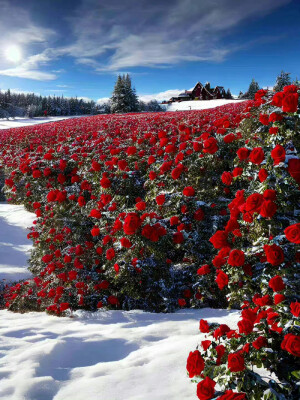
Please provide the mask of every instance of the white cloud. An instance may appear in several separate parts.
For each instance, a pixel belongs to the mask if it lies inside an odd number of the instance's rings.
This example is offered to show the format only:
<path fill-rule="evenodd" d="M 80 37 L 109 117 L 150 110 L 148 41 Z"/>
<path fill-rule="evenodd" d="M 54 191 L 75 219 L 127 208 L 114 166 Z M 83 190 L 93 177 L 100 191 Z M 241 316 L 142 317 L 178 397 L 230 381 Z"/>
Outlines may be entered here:
<path fill-rule="evenodd" d="M 81 5 L 69 19 L 76 39 L 72 44 L 63 48 L 66 53 L 76 58 L 77 62 L 91 67 L 99 72 L 109 71 L 113 72 L 132 67 L 164 67 L 186 61 L 210 61 L 221 62 L 232 52 L 238 50 L 234 44 L 223 46 L 220 40 L 234 28 L 248 19 L 254 17 L 259 18 L 292 0 L 263 0 L 259 2 L 250 0 L 225 0 L 221 2 L 209 0 L 176 0 L 171 3 L 158 0 L 141 0 L 137 2 L 133 0 L 104 0 L 100 2 L 96 0 L 83 0 Z"/>
<path fill-rule="evenodd" d="M 54 49 L 46 49 L 40 53 L 35 55 L 27 56 L 29 46 L 34 45 L 44 46 L 48 45 L 48 41 L 56 35 L 53 30 L 37 25 L 32 19 L 29 13 L 26 9 L 19 6 L 13 5 L 11 1 L 5 0 L 0 0 L 0 75 L 11 76 L 44 81 L 56 79 L 56 74 L 46 71 L 41 71 L 40 67 L 46 64 L 56 56 Z M 11 45 L 18 46 L 23 54 L 24 59 L 17 65 L 13 65 L 5 56 L 5 51 Z"/>
<path fill-rule="evenodd" d="M 164 100 L 168 100 L 172 97 L 178 96 L 178 95 L 184 91 L 184 89 L 181 90 L 175 89 L 171 90 L 169 90 L 161 92 L 155 94 L 139 95 L 138 96 L 141 101 L 148 102 L 152 100 L 158 100 L 156 101 L 161 102 Z"/>
<path fill-rule="evenodd" d="M 95 102 L 99 105 L 102 105 L 108 102 L 109 102 L 110 98 L 108 97 L 102 97 L 104 98 L 100 98 Z"/>
<path fill-rule="evenodd" d="M 59 57 L 72 56 L 77 63 L 91 68 L 97 72 L 116 72 L 137 67 L 166 68 L 177 63 L 210 61 L 221 62 L 230 54 L 241 49 L 241 45 L 230 43 L 225 44 L 223 39 L 237 27 L 251 18 L 260 18 L 293 0 L 263 0 L 259 1 L 247 0 L 200 0 L 173 0 L 173 2 L 158 0 L 122 0 L 82 0 L 70 15 L 63 20 L 70 25 L 71 32 L 69 45 L 55 47 L 49 43 L 57 36 L 53 30 L 40 26 L 34 21 L 25 7 L 18 6 L 7 0 L 0 0 L 0 75 L 13 76 L 44 81 L 56 79 L 61 70 L 44 70 L 43 68 Z M 10 43 L 21 46 L 24 60 L 20 65 L 12 65 L 2 56 L 6 46 Z M 29 55 L 29 48 L 32 43 L 42 48 L 38 54 Z"/>
<path fill-rule="evenodd" d="M 138 97 L 141 101 L 148 102 L 152 100 L 158 100 L 156 101 L 161 102 L 164 100 L 169 100 L 172 96 L 177 96 L 185 90 L 183 89 L 181 90 L 177 89 L 173 89 L 171 90 L 167 90 L 162 92 L 151 94 L 138 94 Z M 101 105 L 108 102 L 111 99 L 108 97 L 102 97 L 104 98 L 100 98 L 95 102 L 100 105 Z"/>

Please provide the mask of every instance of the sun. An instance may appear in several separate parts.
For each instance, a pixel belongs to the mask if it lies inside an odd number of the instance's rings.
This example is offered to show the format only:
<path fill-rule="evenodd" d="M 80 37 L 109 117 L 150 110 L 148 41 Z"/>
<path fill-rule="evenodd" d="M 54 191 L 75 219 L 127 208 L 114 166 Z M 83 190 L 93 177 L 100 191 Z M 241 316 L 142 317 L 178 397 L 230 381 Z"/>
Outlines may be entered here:
<path fill-rule="evenodd" d="M 5 55 L 6 59 L 12 62 L 17 63 L 22 59 L 22 54 L 21 50 L 18 46 L 14 45 L 11 45 L 5 49 Z"/>

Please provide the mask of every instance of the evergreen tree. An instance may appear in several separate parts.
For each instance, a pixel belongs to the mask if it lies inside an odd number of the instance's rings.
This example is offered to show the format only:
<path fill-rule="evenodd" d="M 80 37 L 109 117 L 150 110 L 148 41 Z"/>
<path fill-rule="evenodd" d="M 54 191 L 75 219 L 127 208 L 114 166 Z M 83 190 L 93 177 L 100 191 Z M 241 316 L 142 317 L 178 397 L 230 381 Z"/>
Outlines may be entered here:
<path fill-rule="evenodd" d="M 254 99 L 255 95 L 256 92 L 260 89 L 259 85 L 255 80 L 254 78 L 253 78 L 246 93 L 243 96 L 243 98 L 248 99 Z"/>
<path fill-rule="evenodd" d="M 226 91 L 225 98 L 228 99 L 233 99 L 230 89 L 228 87 L 227 93 Z"/>
<path fill-rule="evenodd" d="M 135 112 L 139 110 L 139 105 L 137 97 L 135 90 L 131 85 L 131 78 L 127 73 L 126 77 L 124 74 L 123 76 L 119 75 L 118 76 L 114 89 L 111 99 L 111 113 L 120 113 Z"/>
<path fill-rule="evenodd" d="M 281 71 L 280 75 L 277 76 L 276 83 L 274 87 L 274 91 L 277 92 L 279 92 L 283 90 L 284 86 L 290 85 L 291 83 L 290 73 L 287 73 L 283 71 Z"/>
<path fill-rule="evenodd" d="M 300 79 L 299 81 L 297 76 L 296 79 L 291 83 L 298 86 L 300 86 Z"/>

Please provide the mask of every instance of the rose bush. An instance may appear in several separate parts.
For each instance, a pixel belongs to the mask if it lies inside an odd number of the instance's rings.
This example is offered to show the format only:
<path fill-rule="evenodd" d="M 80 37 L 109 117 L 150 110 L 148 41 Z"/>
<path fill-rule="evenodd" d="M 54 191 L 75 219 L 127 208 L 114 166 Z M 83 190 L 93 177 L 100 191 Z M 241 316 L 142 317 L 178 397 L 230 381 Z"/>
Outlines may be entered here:
<path fill-rule="evenodd" d="M 77 119 L 5 131 L 1 131 L 1 158 L 6 178 L 5 192 L 11 203 L 24 203 L 26 208 L 35 213 L 37 217 L 29 235 L 35 245 L 30 260 L 30 269 L 35 277 L 10 288 L 6 296 L 7 307 L 14 311 L 43 310 L 56 314 L 68 313 L 77 308 L 92 310 L 102 307 L 130 309 L 137 308 L 154 311 L 170 311 L 178 307 L 201 306 L 205 294 L 206 305 L 219 306 L 226 304 L 225 296 L 217 291 L 217 284 L 206 271 L 198 281 L 197 270 L 206 263 L 210 246 L 208 240 L 215 226 L 220 226 L 226 217 L 223 184 L 218 179 L 221 171 L 227 170 L 231 156 L 228 152 L 237 148 L 238 132 L 228 139 L 228 135 L 247 115 L 252 101 L 224 106 L 213 110 L 155 114 L 111 115 Z M 213 162 L 215 169 L 210 169 Z"/>
<path fill-rule="evenodd" d="M 218 253 L 207 264 L 208 276 L 213 274 L 220 290 L 224 292 L 230 305 L 242 309 L 240 320 L 237 327 L 211 326 L 205 321 L 200 321 L 201 332 L 206 332 L 207 342 L 199 356 L 205 363 L 200 375 L 192 377 L 197 383 L 197 395 L 200 400 L 202 395 L 198 390 L 208 378 L 218 384 L 218 392 L 212 392 L 207 399 L 239 398 L 254 399 L 295 399 L 300 397 L 298 381 L 300 377 L 299 347 L 300 339 L 299 306 L 299 273 L 296 268 L 300 261 L 299 244 L 299 160 L 297 152 L 300 146 L 299 139 L 299 127 L 298 86 L 292 85 L 284 88 L 283 92 L 275 94 L 265 91 L 257 92 L 254 105 L 248 118 L 243 120 L 237 129 L 241 133 L 236 158 L 232 157 L 230 168 L 226 168 L 226 174 L 233 172 L 235 168 L 242 168 L 242 173 L 235 176 L 230 183 L 230 191 L 227 205 L 229 217 L 227 224 L 215 232 L 209 240 Z M 224 178 L 224 172 L 218 179 L 227 187 L 229 180 Z M 253 367 L 265 369 L 262 378 Z M 210 268 L 210 264 L 217 265 L 217 271 Z"/>

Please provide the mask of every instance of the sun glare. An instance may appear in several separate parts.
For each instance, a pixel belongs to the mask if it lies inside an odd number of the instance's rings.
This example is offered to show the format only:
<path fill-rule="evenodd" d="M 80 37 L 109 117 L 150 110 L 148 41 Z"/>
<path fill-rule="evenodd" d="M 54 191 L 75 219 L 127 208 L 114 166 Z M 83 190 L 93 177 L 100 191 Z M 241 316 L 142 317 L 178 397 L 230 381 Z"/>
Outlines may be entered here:
<path fill-rule="evenodd" d="M 22 56 L 22 54 L 20 48 L 17 46 L 13 45 L 8 47 L 7 47 L 5 51 L 5 56 L 7 59 L 8 60 L 12 62 L 17 63 L 21 60 Z"/>

